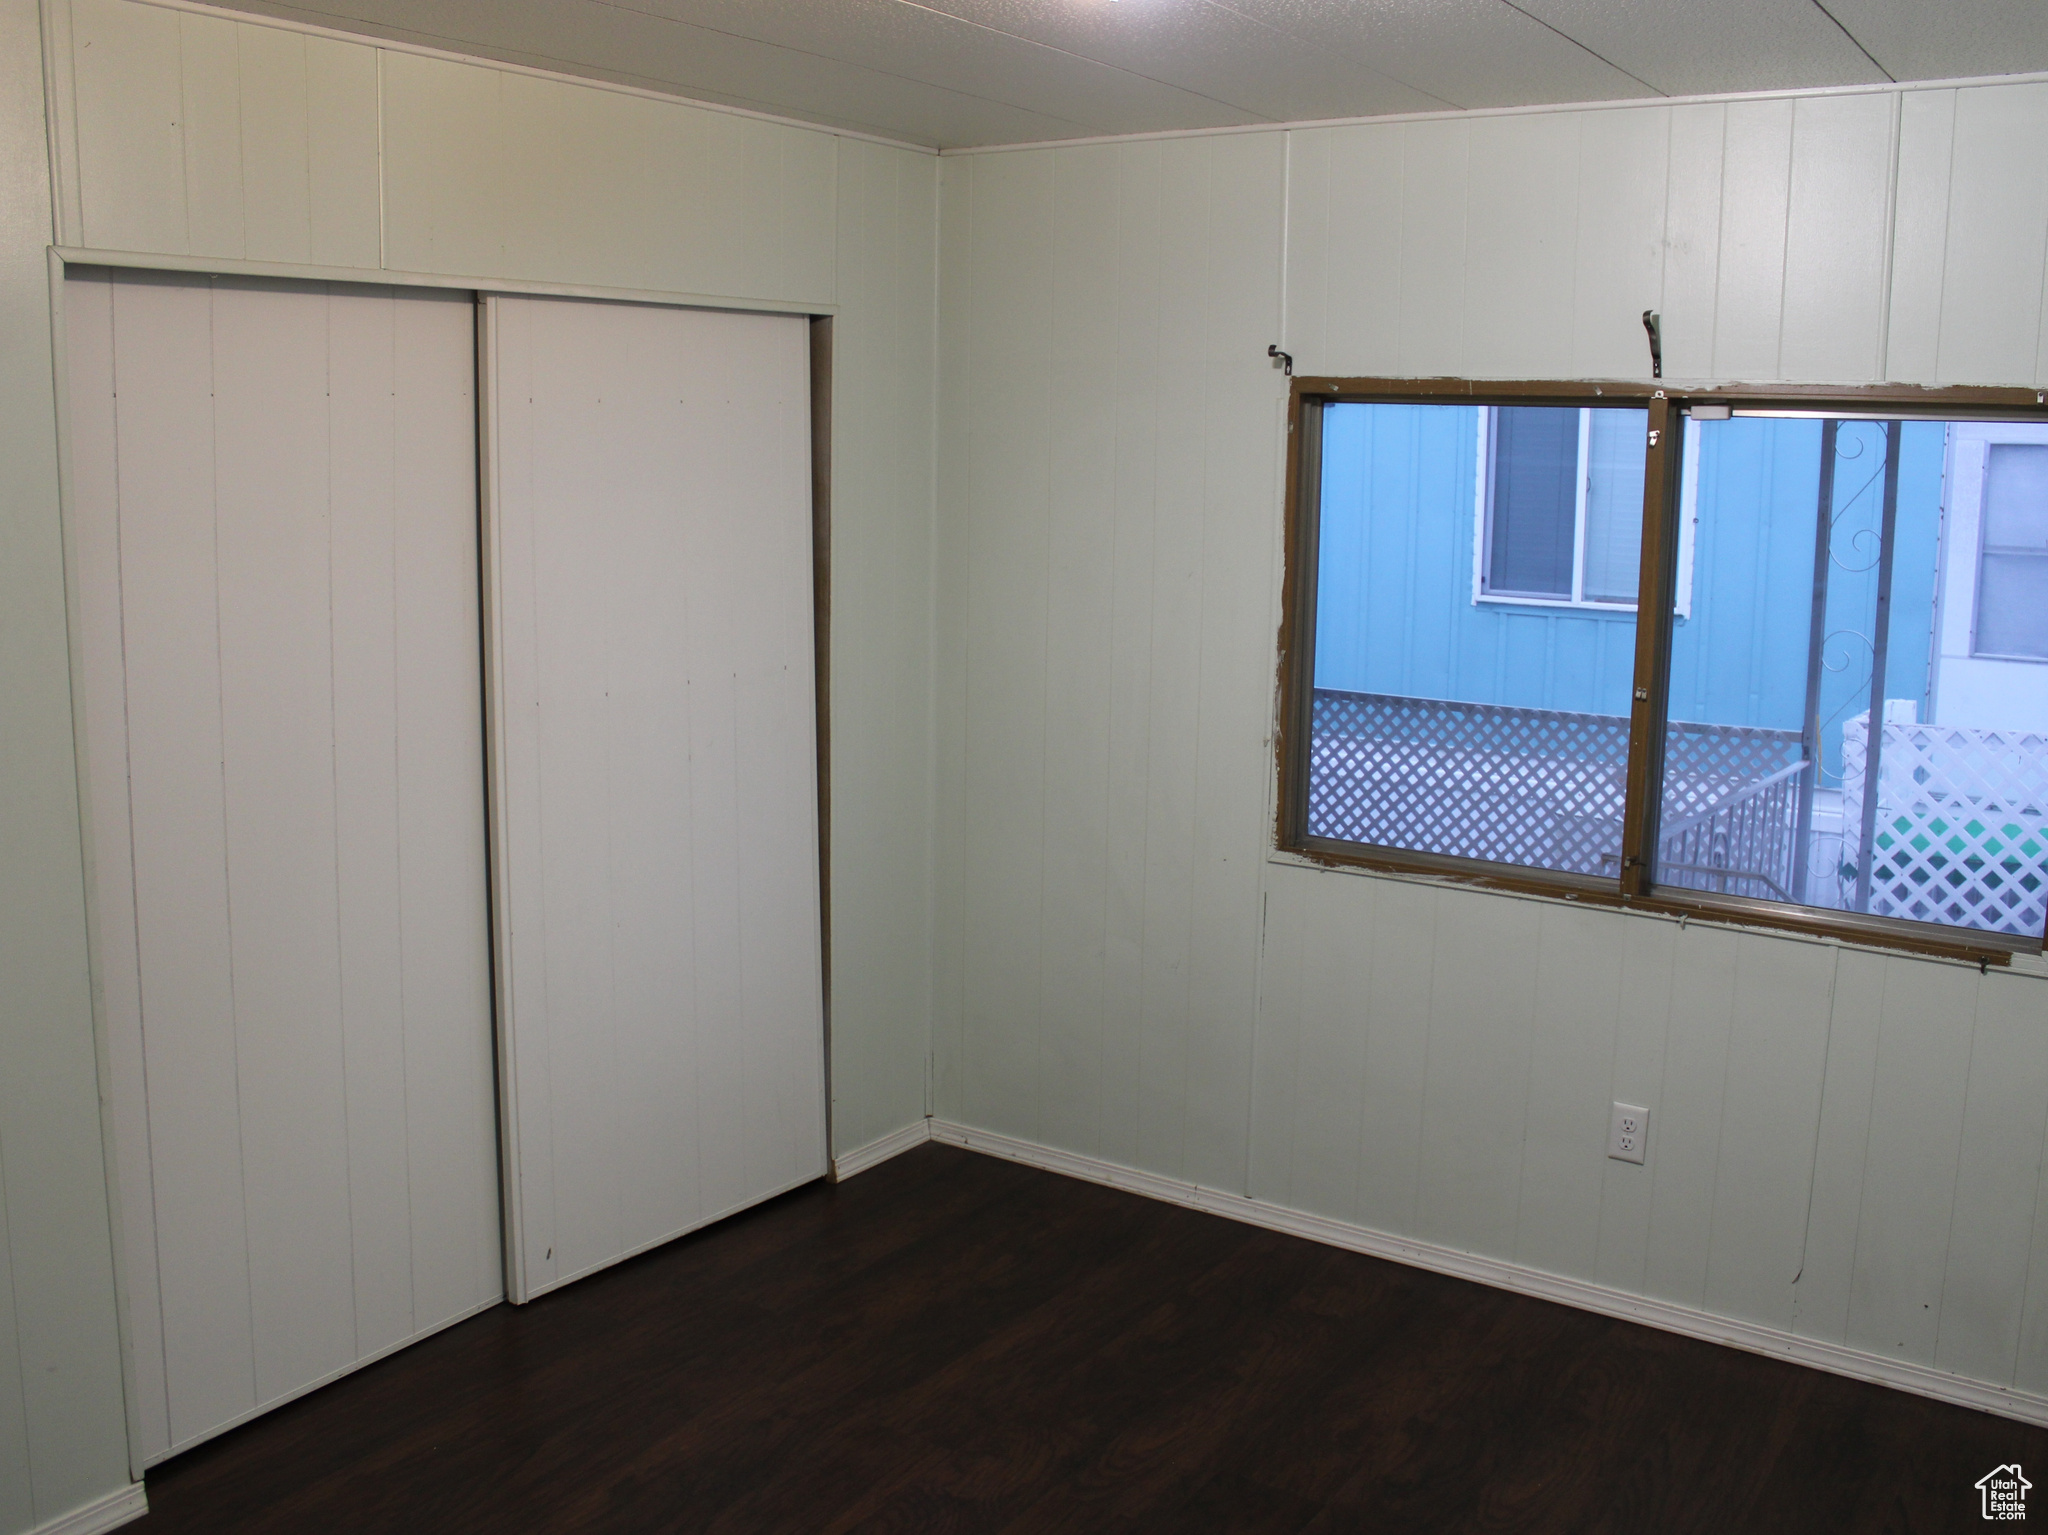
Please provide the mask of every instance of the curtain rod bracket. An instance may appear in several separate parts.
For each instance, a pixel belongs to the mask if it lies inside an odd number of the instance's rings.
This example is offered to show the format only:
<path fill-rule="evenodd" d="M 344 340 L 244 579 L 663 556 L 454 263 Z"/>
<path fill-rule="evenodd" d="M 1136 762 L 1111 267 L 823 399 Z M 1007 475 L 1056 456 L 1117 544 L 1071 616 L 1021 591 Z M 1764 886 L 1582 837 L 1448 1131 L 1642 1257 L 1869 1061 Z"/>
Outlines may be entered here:
<path fill-rule="evenodd" d="M 1642 314 L 1642 323 L 1647 333 L 1652 365 L 1652 378 L 1662 378 L 1661 333 L 1661 320 L 1657 312 L 1647 309 Z"/>
<path fill-rule="evenodd" d="M 1293 374 L 1293 360 L 1291 354 L 1282 350 L 1275 344 L 1269 344 L 1267 356 L 1279 360 L 1283 365 L 1284 375 L 1291 378 Z"/>

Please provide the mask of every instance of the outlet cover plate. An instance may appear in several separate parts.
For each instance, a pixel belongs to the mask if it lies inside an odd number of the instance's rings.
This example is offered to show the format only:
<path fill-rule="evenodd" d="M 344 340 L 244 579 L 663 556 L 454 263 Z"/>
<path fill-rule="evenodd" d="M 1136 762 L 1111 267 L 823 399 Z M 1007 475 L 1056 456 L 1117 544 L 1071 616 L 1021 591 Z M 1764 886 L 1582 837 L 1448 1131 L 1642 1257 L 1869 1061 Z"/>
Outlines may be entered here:
<path fill-rule="evenodd" d="M 1645 1163 L 1650 1109 L 1644 1107 L 1615 1102 L 1612 1107 L 1608 1152 L 1610 1158 L 1636 1164 Z"/>

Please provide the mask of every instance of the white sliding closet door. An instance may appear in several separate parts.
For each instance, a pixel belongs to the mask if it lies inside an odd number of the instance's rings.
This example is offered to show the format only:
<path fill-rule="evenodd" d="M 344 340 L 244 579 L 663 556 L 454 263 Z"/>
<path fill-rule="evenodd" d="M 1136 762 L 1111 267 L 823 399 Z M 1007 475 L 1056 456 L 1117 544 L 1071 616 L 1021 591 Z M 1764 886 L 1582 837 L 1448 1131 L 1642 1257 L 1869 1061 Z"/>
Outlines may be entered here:
<path fill-rule="evenodd" d="M 502 1296 L 493 1089 L 483 788 L 472 302 L 465 296 L 75 269 L 65 286 L 83 733 L 95 914 L 95 974 L 106 1024 L 141 1459 L 154 1461 Z"/>
<path fill-rule="evenodd" d="M 809 442 L 808 322 L 804 318 L 493 296 L 486 307 L 487 485 L 502 1108 L 508 1139 L 509 1292 L 523 1300 L 819 1175 L 825 1170 Z"/>

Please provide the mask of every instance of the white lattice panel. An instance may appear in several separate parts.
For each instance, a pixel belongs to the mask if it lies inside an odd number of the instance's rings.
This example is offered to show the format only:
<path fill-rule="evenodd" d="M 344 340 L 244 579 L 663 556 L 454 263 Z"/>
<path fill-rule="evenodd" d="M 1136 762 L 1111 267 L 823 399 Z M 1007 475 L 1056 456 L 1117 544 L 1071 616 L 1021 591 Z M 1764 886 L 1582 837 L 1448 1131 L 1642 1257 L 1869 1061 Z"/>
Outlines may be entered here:
<path fill-rule="evenodd" d="M 1870 911 L 2030 937 L 2041 934 L 2048 912 L 2048 735 L 1887 721 L 1880 740 Z M 1859 862 L 1869 743 L 1867 713 L 1844 723 L 1845 857 Z"/>

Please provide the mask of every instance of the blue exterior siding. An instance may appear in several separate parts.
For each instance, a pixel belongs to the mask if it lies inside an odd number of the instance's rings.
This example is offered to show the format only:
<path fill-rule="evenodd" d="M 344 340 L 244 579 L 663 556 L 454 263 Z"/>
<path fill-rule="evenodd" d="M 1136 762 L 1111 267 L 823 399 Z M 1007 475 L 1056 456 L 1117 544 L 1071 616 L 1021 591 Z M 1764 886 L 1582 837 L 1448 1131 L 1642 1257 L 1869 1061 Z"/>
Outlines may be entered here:
<path fill-rule="evenodd" d="M 1320 688 L 1626 715 L 1634 676 L 1634 613 L 1521 607 L 1473 600 L 1474 521 L 1479 447 L 1477 412 L 1469 406 L 1335 405 L 1325 410 L 1315 681 Z M 1672 682 L 1672 717 L 1702 723 L 1799 728 L 1804 697 L 1821 427 L 1815 420 L 1742 419 L 1701 425 L 1692 611 L 1675 629 Z M 1835 536 L 1822 707 L 1829 770 L 1837 769 L 1841 720 L 1867 707 L 1870 627 L 1875 598 L 1875 542 L 1883 455 L 1879 425 L 1852 421 L 1840 427 Z M 1894 561 L 1888 697 L 1926 701 L 1944 446 L 1940 423 L 1913 423 L 1905 431 Z"/>

